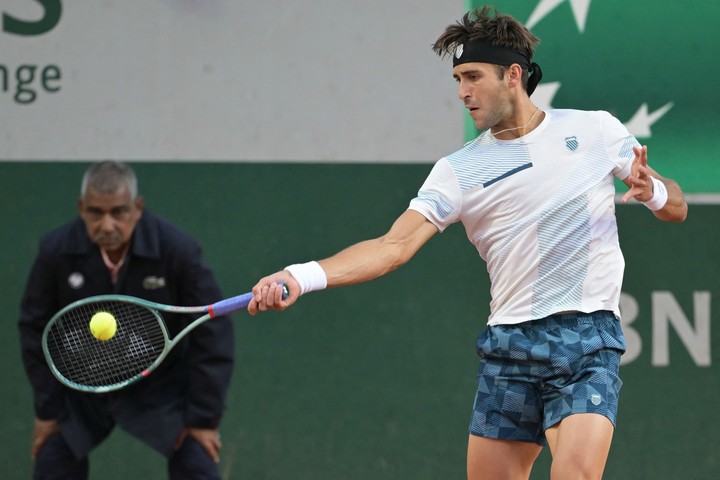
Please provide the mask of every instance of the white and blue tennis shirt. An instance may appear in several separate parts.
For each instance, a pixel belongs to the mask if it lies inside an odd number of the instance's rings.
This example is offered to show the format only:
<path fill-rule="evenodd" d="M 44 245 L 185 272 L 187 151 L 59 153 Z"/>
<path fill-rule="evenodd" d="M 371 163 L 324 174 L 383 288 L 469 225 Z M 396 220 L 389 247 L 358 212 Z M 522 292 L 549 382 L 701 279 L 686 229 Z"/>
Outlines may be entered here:
<path fill-rule="evenodd" d="M 603 111 L 550 110 L 540 125 L 527 135 L 513 140 L 497 140 L 487 131 L 458 151 L 438 161 L 408 208 L 421 213 L 441 231 L 458 221 L 463 223 L 468 237 L 486 263 L 491 282 L 490 324 L 512 324 L 540 318 L 562 311 L 583 311 L 610 310 L 619 318 L 618 306 L 624 268 L 624 259 L 619 246 L 614 202 L 615 180 L 628 177 L 634 154 L 631 147 L 640 144 L 616 118 Z"/>

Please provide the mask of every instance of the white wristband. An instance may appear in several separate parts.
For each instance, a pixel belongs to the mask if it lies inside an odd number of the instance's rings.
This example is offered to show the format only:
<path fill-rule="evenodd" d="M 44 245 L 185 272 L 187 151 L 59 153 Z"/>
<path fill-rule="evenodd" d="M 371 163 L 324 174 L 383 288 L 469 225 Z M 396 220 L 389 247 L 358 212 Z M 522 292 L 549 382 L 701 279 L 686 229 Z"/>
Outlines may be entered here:
<path fill-rule="evenodd" d="M 301 289 L 301 294 L 317 290 L 321 290 L 327 288 L 327 278 L 325 273 L 321 266 L 316 261 L 312 261 L 302 264 L 295 264 L 285 267 L 285 270 L 289 271 L 299 284 Z"/>
<path fill-rule="evenodd" d="M 651 179 L 653 183 L 653 196 L 648 201 L 642 202 L 646 207 L 653 211 L 659 210 L 663 208 L 667 202 L 668 198 L 668 193 L 666 188 L 663 182 L 651 176 Z"/>

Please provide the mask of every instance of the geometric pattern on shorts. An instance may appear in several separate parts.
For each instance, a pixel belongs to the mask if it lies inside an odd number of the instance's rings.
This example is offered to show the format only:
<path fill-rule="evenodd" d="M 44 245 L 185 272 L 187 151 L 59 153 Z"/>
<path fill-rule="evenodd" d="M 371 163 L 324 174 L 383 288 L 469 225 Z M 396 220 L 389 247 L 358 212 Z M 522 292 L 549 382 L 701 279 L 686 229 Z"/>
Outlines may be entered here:
<path fill-rule="evenodd" d="M 597 413 L 606 417 L 615 425 L 619 393 L 622 383 L 618 375 L 620 357 L 626 347 L 620 324 L 611 312 L 602 311 L 591 314 L 571 314 L 553 315 L 544 319 L 512 325 L 499 325 L 488 327 L 477 339 L 477 352 L 481 359 L 477 377 L 478 385 L 469 430 L 471 434 L 485 437 L 545 444 L 544 430 L 575 413 Z"/>

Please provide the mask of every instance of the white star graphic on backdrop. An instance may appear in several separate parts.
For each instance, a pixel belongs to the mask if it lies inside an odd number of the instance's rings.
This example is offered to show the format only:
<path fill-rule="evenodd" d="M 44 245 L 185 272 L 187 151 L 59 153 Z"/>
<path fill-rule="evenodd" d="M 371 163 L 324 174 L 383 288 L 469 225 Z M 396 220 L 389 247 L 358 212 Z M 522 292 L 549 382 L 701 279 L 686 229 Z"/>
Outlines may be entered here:
<path fill-rule="evenodd" d="M 661 118 L 673 107 L 673 103 L 670 102 L 651 113 L 648 112 L 648 103 L 643 103 L 633 117 L 629 121 L 624 124 L 630 133 L 637 137 L 644 138 L 648 138 L 652 136 L 651 129 L 650 127 Z"/>
<path fill-rule="evenodd" d="M 540 21 L 558 6 L 567 0 L 541 0 L 540 1 L 525 24 L 530 29 Z M 568 0 L 573 12 L 578 28 L 581 33 L 584 31 L 590 5 L 592 0 Z"/>
<path fill-rule="evenodd" d="M 552 109 L 552 102 L 554 97 L 561 85 L 561 82 L 549 82 L 547 83 L 539 84 L 536 88 L 532 95 L 532 101 L 539 109 L 544 110 Z"/>
<path fill-rule="evenodd" d="M 647 103 L 643 103 L 629 121 L 624 124 L 630 133 L 639 138 L 647 138 L 652 137 L 651 126 L 659 120 L 673 107 L 673 103 L 670 102 L 649 114 Z M 548 82 L 550 83 L 539 84 L 532 95 L 532 101 L 540 110 L 548 110 L 553 108 L 552 103 L 557 92 L 561 86 L 561 82 Z"/>
<path fill-rule="evenodd" d="M 526 27 L 530 29 L 536 25 L 556 8 L 567 1 L 570 5 L 580 33 L 584 32 L 590 6 L 592 0 L 540 0 L 526 23 Z M 643 103 L 631 119 L 624 124 L 630 133 L 639 138 L 647 138 L 652 137 L 651 126 L 659 120 L 673 107 L 673 102 L 669 103 L 649 114 L 647 103 Z M 559 81 L 538 85 L 532 97 L 533 103 L 543 110 L 551 109 L 553 99 L 561 85 Z"/>

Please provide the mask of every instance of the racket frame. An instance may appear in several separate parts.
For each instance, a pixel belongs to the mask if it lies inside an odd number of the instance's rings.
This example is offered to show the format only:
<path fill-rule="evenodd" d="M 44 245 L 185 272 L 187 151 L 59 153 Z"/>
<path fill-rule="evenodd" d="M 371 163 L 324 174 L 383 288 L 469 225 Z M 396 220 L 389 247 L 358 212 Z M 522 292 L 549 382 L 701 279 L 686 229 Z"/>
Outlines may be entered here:
<path fill-rule="evenodd" d="M 150 375 L 162 362 L 176 345 L 188 334 L 201 324 L 213 318 L 231 313 L 245 308 L 252 298 L 252 292 L 227 299 L 205 306 L 175 306 L 158 303 L 126 295 L 111 294 L 94 296 L 79 300 L 67 305 L 55 314 L 45 326 L 42 337 L 42 349 L 47 363 L 53 375 L 64 385 L 75 390 L 94 393 L 106 393 L 127 387 Z M 64 376 L 56 366 L 48 347 L 48 337 L 53 327 L 66 312 L 86 305 L 100 302 L 123 302 L 147 308 L 156 317 L 161 328 L 164 339 L 163 349 L 158 357 L 142 372 L 128 379 L 110 385 L 92 386 L 78 383 Z M 166 323 L 160 312 L 179 314 L 205 314 L 192 321 L 186 327 L 170 340 Z"/>

